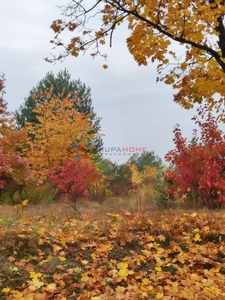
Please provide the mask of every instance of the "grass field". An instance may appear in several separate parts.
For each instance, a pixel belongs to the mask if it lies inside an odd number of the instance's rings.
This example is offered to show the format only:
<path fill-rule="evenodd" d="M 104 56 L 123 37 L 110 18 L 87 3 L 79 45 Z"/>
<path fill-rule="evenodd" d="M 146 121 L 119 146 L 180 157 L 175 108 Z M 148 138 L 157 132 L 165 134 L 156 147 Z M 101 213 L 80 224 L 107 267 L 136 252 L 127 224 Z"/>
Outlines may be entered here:
<path fill-rule="evenodd" d="M 25 208 L 19 213 L 12 207 L 6 206 L 0 207 L 0 299 L 25 299 L 29 300 L 54 299 L 106 300 L 117 299 L 178 299 L 225 299 L 225 211 L 161 210 L 137 211 L 104 209 L 99 206 L 78 206 L 83 218 L 78 217 L 72 208 L 61 204 L 52 204 Z"/>

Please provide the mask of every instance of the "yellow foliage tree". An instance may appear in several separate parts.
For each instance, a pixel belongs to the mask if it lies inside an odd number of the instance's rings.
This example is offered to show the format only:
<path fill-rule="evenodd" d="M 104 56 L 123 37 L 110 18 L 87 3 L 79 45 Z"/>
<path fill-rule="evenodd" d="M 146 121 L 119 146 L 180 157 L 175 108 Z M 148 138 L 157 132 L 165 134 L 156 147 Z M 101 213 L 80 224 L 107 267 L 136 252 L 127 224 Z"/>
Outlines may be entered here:
<path fill-rule="evenodd" d="M 132 177 L 131 179 L 133 184 L 141 185 L 144 184 L 144 185 L 152 183 L 155 184 L 155 181 L 158 173 L 158 169 L 155 167 L 147 165 L 144 168 L 141 172 L 137 170 L 137 166 L 135 164 L 131 164 L 130 167 L 130 169 L 132 173 Z"/>
<path fill-rule="evenodd" d="M 75 107 L 78 107 L 79 103 L 78 96 L 72 99 L 68 95 L 60 97 L 61 99 L 52 94 L 52 89 L 49 91 L 44 91 L 41 93 L 43 97 L 47 96 L 50 101 L 48 102 L 37 103 L 34 111 L 39 122 L 37 123 L 26 123 L 26 129 L 29 135 L 29 147 L 27 150 L 27 155 L 31 168 L 34 172 L 35 176 L 42 179 L 51 174 L 57 172 L 68 159 L 72 159 L 76 156 L 85 156 L 87 151 L 91 152 L 91 146 L 88 146 L 89 141 L 93 139 L 93 132 L 96 132 L 90 120 L 91 116 L 83 113 L 79 113 Z M 77 105 L 73 105 L 75 101 Z"/>
<path fill-rule="evenodd" d="M 154 187 L 156 183 L 156 178 L 158 173 L 158 169 L 156 167 L 148 166 L 148 165 L 144 167 L 143 171 L 141 171 L 141 172 L 137 170 L 137 166 L 134 164 L 129 165 L 132 175 L 131 180 L 134 188 L 133 189 L 130 194 L 136 198 L 137 209 L 141 209 L 142 207 L 142 203 L 145 197 L 146 202 L 149 202 L 154 196 Z"/>
<path fill-rule="evenodd" d="M 143 170 L 142 173 L 142 180 L 143 184 L 147 185 L 148 184 L 154 184 L 152 185 L 156 184 L 156 180 L 159 170 L 158 171 L 157 167 L 153 167 L 153 166 L 146 165 Z"/>
<path fill-rule="evenodd" d="M 172 85 L 177 92 L 173 99 L 187 109 L 192 108 L 195 103 L 201 103 L 207 101 L 210 109 L 214 108 L 225 122 L 224 105 L 225 87 L 225 28 L 223 22 L 225 11 L 225 2 L 221 0 L 198 0 L 194 1 L 186 0 L 181 1 L 173 0 L 99 0 L 94 3 L 85 0 L 73 1 L 62 7 L 64 19 L 54 20 L 51 26 L 55 34 L 54 38 L 51 42 L 57 46 L 63 46 L 64 52 L 47 61 L 53 61 L 62 59 L 69 55 L 78 56 L 80 52 L 84 52 L 89 49 L 94 49 L 90 53 L 93 58 L 98 55 L 107 56 L 102 54 L 101 49 L 107 42 L 112 46 L 112 38 L 115 31 L 123 22 L 127 24 L 129 35 L 126 40 L 129 51 L 139 65 L 147 65 L 149 61 L 158 62 L 157 70 L 160 76 L 156 79 Z M 72 35 L 69 43 L 63 43 L 60 34 L 68 29 Z M 89 16 L 95 16 L 94 29 L 88 22 L 93 18 Z M 178 48 L 173 48 L 175 42 L 182 46 L 182 51 Z M 108 68 L 104 63 L 103 67 Z"/>
<path fill-rule="evenodd" d="M 138 171 L 136 165 L 132 164 L 131 163 L 130 167 L 132 174 L 131 180 L 133 184 L 138 185 L 140 185 L 142 182 L 142 176 L 141 172 Z"/>

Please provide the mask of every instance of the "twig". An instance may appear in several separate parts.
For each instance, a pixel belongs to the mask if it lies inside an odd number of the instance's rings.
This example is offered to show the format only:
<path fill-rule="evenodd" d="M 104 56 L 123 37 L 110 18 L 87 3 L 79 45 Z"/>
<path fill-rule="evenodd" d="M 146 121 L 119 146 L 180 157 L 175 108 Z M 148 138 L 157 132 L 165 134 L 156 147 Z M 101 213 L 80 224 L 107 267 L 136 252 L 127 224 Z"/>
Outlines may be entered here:
<path fill-rule="evenodd" d="M 80 212 L 76 207 L 77 206 L 75 206 L 69 202 L 63 201 L 62 202 L 71 206 L 79 215 L 82 220 L 83 220 L 83 218 Z"/>

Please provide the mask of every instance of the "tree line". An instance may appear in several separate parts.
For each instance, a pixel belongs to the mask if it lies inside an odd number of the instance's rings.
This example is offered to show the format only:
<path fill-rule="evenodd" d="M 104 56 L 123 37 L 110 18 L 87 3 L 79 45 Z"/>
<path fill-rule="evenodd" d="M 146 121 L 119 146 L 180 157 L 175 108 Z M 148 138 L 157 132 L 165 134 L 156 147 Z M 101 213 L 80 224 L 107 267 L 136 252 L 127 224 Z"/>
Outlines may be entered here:
<path fill-rule="evenodd" d="M 219 127 L 219 116 L 215 116 L 209 109 L 207 105 L 199 107 L 193 120 L 200 130 L 194 129 L 192 141 L 188 142 L 182 135 L 179 125 L 174 127 L 174 139 L 175 149 L 170 151 L 166 154 L 165 159 L 168 165 L 163 164 L 162 159 L 152 151 L 132 155 L 126 163 L 118 165 L 102 157 L 100 150 L 102 146 L 102 141 L 100 133 L 100 119 L 93 110 L 90 89 L 84 85 L 80 80 L 74 81 L 66 69 L 55 75 L 50 73 L 33 88 L 24 102 L 14 114 L 8 111 L 7 104 L 4 100 L 5 88 L 4 74 L 1 75 L 0 86 L 1 95 L 0 104 L 0 202 L 13 204 L 28 199 L 35 203 L 48 200 L 65 199 L 76 203 L 78 199 L 88 199 L 101 203 L 113 197 L 121 198 L 132 199 L 136 201 L 136 208 L 148 207 L 153 203 L 165 207 L 187 203 L 192 206 L 221 207 L 225 205 L 224 187 L 225 183 L 225 137 L 223 132 Z"/>

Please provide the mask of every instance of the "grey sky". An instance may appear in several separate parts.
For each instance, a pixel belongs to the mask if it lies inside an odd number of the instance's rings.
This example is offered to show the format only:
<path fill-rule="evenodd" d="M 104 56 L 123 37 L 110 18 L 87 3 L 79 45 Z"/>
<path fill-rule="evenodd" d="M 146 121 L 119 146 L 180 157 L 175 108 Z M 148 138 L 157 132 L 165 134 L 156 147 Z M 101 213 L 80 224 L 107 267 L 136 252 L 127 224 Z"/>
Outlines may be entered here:
<path fill-rule="evenodd" d="M 108 62 L 109 67 L 106 71 L 102 68 L 103 60 L 99 58 L 94 60 L 87 54 L 78 58 L 68 57 L 63 63 L 51 64 L 45 62 L 43 58 L 50 55 L 52 45 L 48 42 L 53 38 L 53 32 L 50 28 L 51 21 L 60 18 L 60 10 L 55 6 L 61 4 L 65 1 L 43 0 L 8 0 L 0 2 L 1 18 L 1 27 L 0 32 L 1 42 L 0 71 L 6 74 L 6 94 L 5 99 L 8 103 L 9 110 L 14 111 L 24 102 L 24 98 L 28 96 L 30 90 L 50 71 L 55 73 L 66 68 L 71 74 L 73 79 L 79 79 L 91 88 L 92 93 L 93 105 L 98 116 L 103 118 L 101 122 L 104 145 L 106 147 L 147 147 L 148 151 L 153 151 L 162 158 L 170 150 L 174 148 L 172 131 L 176 123 L 180 124 L 185 137 L 190 138 L 195 124 L 191 120 L 196 111 L 186 111 L 172 101 L 172 88 L 161 83 L 156 83 L 156 67 L 150 63 L 148 67 L 139 67 L 128 52 L 125 42 L 126 35 L 122 29 L 114 34 L 113 48 L 104 47 L 108 55 Z M 111 156 L 112 160 L 120 163 L 130 156 Z"/>

